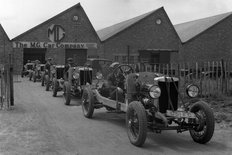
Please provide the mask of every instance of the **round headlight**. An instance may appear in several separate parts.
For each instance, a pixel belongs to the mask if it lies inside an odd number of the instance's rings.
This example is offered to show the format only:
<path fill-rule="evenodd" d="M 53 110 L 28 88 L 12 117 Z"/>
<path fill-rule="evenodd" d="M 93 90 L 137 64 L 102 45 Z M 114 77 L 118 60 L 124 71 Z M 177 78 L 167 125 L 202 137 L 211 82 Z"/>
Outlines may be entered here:
<path fill-rule="evenodd" d="M 193 98 L 197 97 L 199 93 L 199 89 L 198 86 L 194 85 L 188 85 L 186 89 L 186 92 L 189 97 Z"/>
<path fill-rule="evenodd" d="M 74 73 L 73 76 L 74 79 L 78 79 L 80 75 L 78 74 L 80 73 Z"/>
<path fill-rule="evenodd" d="M 155 99 L 159 97 L 160 97 L 161 93 L 161 89 L 158 87 L 160 86 L 154 85 L 150 87 L 149 92 L 150 97 L 154 98 Z"/>
<path fill-rule="evenodd" d="M 99 80 L 103 79 L 103 77 L 102 73 L 98 72 L 96 74 L 96 78 Z"/>

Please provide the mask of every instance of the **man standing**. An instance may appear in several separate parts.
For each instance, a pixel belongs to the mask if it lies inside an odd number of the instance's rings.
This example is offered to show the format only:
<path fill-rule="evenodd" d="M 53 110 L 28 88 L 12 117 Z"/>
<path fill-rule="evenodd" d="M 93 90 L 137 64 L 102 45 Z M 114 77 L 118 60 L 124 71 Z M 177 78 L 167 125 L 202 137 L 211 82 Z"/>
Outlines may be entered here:
<path fill-rule="evenodd" d="M 68 74 L 69 68 L 73 67 L 74 66 L 73 62 L 73 58 L 68 58 L 67 60 L 67 64 L 65 65 L 64 72 L 64 79 L 67 80 L 68 80 Z"/>

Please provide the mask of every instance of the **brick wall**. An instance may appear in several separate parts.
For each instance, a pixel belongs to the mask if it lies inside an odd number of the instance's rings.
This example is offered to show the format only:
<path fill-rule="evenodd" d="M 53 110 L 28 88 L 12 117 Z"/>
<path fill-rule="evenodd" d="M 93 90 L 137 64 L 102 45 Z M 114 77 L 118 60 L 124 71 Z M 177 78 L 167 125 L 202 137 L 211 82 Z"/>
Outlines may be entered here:
<path fill-rule="evenodd" d="M 0 64 L 4 64 L 9 62 L 9 54 L 12 54 L 12 46 L 10 41 L 2 26 L 0 24 Z"/>
<path fill-rule="evenodd" d="M 149 16 L 123 31 L 109 39 L 104 42 L 104 45 L 102 50 L 104 53 L 103 52 L 103 57 L 114 60 L 113 59 L 115 54 L 122 54 L 126 55 L 128 50 L 127 49 L 128 44 L 130 47 L 130 54 L 134 55 L 133 54 L 138 56 L 138 52 L 139 50 L 150 49 L 169 49 L 178 51 L 179 45 L 180 45 L 180 41 L 178 36 L 175 31 L 172 24 L 171 23 L 163 8 L 161 8 Z M 156 24 L 156 21 L 158 18 L 162 20 L 162 23 L 159 25 Z"/>
<path fill-rule="evenodd" d="M 187 62 L 206 61 L 217 61 L 222 59 L 227 60 L 232 60 L 232 42 L 231 44 L 232 38 L 232 16 L 229 16 L 229 17 L 210 28 L 198 36 L 187 42 L 182 45 L 179 52 L 179 60 L 182 62 Z"/>
<path fill-rule="evenodd" d="M 82 7 L 80 6 L 76 6 L 69 10 L 60 14 L 55 17 L 52 18 L 38 26 L 13 39 L 13 41 L 26 41 L 47 42 L 51 42 L 48 37 L 48 28 L 53 24 L 61 25 L 64 28 L 65 32 L 65 38 L 61 41 L 63 42 L 96 43 L 97 43 L 98 49 L 92 49 L 88 51 L 88 54 L 98 54 L 100 50 L 100 41 L 91 24 L 89 20 Z M 65 49 L 54 49 L 48 48 L 45 57 L 52 57 L 57 64 L 64 64 L 65 62 Z M 17 70 L 21 70 L 23 61 L 23 49 L 14 49 L 15 61 L 16 62 L 20 64 Z M 80 21 L 76 22 L 75 23 L 72 19 L 74 15 L 78 15 Z"/>

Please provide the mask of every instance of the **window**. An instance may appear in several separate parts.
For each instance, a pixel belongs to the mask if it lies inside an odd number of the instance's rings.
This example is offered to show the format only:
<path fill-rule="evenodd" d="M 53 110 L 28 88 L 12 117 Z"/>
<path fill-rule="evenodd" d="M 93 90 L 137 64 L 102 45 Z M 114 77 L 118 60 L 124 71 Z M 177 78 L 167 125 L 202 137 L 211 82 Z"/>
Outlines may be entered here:
<path fill-rule="evenodd" d="M 130 62 L 130 64 L 134 64 L 135 63 L 134 58 L 134 56 L 130 56 L 129 64 Z"/>
<path fill-rule="evenodd" d="M 122 56 L 122 63 L 127 63 L 127 56 Z"/>
<path fill-rule="evenodd" d="M 119 56 L 115 56 L 115 59 L 114 60 L 118 62 L 119 60 Z"/>

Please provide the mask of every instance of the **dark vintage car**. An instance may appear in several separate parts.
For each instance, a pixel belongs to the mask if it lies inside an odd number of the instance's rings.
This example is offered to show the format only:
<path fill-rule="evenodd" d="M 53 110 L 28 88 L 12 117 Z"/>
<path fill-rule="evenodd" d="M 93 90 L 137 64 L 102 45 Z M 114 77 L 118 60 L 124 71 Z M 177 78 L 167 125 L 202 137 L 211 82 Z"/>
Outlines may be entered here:
<path fill-rule="evenodd" d="M 34 66 L 34 63 L 26 63 L 23 67 L 22 74 L 21 72 L 21 77 L 33 75 L 32 74 Z"/>
<path fill-rule="evenodd" d="M 46 73 L 44 77 L 44 83 L 46 87 L 46 89 L 44 90 L 49 91 L 51 87 L 53 90 L 53 85 L 54 81 L 60 81 L 58 80 L 63 81 L 64 79 L 64 70 L 65 66 L 63 65 L 53 65 L 51 66 L 50 67 L 50 72 L 46 71 Z"/>
<path fill-rule="evenodd" d="M 83 89 L 87 83 L 90 84 L 92 84 L 92 73 L 93 69 L 89 67 L 81 67 L 77 66 L 79 67 L 73 67 L 69 68 L 65 82 L 64 82 L 62 86 L 60 82 L 59 86 L 57 82 L 54 83 L 57 83 L 53 85 L 56 86 L 53 88 L 62 88 L 64 92 L 65 101 L 65 105 L 69 105 L 71 100 L 71 98 L 72 96 L 79 97 L 81 98 L 83 90 Z"/>
<path fill-rule="evenodd" d="M 214 117 L 213 112 L 207 103 L 201 100 L 197 100 L 199 89 L 197 86 L 192 84 L 186 87 L 186 92 L 189 97 L 189 102 L 184 102 L 181 98 L 178 87 L 179 80 L 178 78 L 165 76 L 151 72 L 141 72 L 135 73 L 131 67 L 127 65 L 120 65 L 112 71 L 112 75 L 116 80 L 116 86 L 106 86 L 109 81 L 101 82 L 102 76 L 101 74 L 97 74 L 98 82 L 85 87 L 82 98 L 82 108 L 84 116 L 88 118 L 92 118 L 95 109 L 105 107 L 106 109 L 116 113 L 121 112 L 126 113 L 126 123 L 128 136 L 131 143 L 136 146 L 142 146 L 146 139 L 148 131 L 160 133 L 164 130 L 175 130 L 179 133 L 186 131 L 189 131 L 192 138 L 195 142 L 202 144 L 207 143 L 212 138 L 214 131 Z"/>
<path fill-rule="evenodd" d="M 35 81 L 40 80 L 41 81 L 43 76 L 45 72 L 45 64 L 40 64 L 36 65 L 36 66 L 32 72 L 32 73 L 33 82 L 37 82 Z"/>

